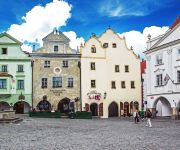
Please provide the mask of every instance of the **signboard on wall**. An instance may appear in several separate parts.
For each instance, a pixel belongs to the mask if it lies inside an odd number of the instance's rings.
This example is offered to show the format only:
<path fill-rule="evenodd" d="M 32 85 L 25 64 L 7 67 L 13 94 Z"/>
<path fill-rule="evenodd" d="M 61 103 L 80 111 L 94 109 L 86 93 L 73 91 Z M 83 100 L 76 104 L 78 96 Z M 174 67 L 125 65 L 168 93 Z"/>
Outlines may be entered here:
<path fill-rule="evenodd" d="M 87 93 L 88 99 L 91 100 L 101 100 L 101 93 L 99 93 L 96 91 L 89 91 L 91 92 Z"/>

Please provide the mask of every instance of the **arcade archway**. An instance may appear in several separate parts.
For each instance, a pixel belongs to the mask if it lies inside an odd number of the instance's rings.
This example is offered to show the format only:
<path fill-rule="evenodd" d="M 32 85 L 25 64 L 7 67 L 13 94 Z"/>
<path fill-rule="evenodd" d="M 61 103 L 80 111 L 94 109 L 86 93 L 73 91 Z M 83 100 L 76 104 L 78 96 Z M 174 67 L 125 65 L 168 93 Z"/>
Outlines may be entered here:
<path fill-rule="evenodd" d="M 41 111 L 44 110 L 51 110 L 51 106 L 50 102 L 46 100 L 43 100 L 39 102 L 37 106 L 37 109 Z"/>
<path fill-rule="evenodd" d="M 15 103 L 14 106 L 15 113 L 19 114 L 28 113 L 31 107 L 30 106 L 27 102 L 23 101 L 19 101 Z"/>
<path fill-rule="evenodd" d="M 172 116 L 172 109 L 169 101 L 164 97 L 159 97 L 155 102 L 153 108 L 154 106 L 155 110 L 156 116 L 167 117 Z"/>
<path fill-rule="evenodd" d="M 90 111 L 92 112 L 92 116 L 98 116 L 98 104 L 94 103 L 93 102 L 90 106 Z"/>
<path fill-rule="evenodd" d="M 70 99 L 69 98 L 65 98 L 61 100 L 58 104 L 58 110 L 62 113 L 69 113 L 71 111 L 70 104 Z"/>
<path fill-rule="evenodd" d="M 10 109 L 10 105 L 6 102 L 2 101 L 0 103 L 0 111 L 9 110 Z"/>
<path fill-rule="evenodd" d="M 111 117 L 118 117 L 118 104 L 115 102 L 113 102 L 109 105 L 108 110 L 108 116 Z"/>

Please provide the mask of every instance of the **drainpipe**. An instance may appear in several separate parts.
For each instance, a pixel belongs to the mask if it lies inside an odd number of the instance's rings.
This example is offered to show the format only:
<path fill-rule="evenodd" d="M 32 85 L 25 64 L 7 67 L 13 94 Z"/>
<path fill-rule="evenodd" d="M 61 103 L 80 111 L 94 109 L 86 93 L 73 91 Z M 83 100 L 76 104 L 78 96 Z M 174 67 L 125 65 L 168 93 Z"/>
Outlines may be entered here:
<path fill-rule="evenodd" d="M 32 71 L 32 110 L 34 108 L 33 103 L 33 73 L 34 61 L 32 59 L 31 63 Z"/>

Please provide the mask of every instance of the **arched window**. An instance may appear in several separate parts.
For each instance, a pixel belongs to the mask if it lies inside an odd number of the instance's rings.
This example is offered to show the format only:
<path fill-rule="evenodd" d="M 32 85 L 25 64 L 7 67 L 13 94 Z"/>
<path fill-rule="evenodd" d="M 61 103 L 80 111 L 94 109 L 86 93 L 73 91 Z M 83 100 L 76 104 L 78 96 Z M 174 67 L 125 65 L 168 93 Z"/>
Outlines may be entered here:
<path fill-rule="evenodd" d="M 91 49 L 91 53 L 96 53 L 96 49 L 95 45 L 92 45 Z"/>

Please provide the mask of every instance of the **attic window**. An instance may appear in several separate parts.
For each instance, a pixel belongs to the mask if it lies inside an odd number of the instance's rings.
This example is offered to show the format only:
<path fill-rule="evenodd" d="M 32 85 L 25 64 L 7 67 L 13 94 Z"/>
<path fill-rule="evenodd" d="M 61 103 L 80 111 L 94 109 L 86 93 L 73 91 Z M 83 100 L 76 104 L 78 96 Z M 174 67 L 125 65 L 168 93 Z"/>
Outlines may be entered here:
<path fill-rule="evenodd" d="M 108 43 L 104 43 L 103 46 L 103 48 L 107 48 L 108 47 Z"/>
<path fill-rule="evenodd" d="M 54 52 L 58 52 L 58 46 L 56 44 L 54 47 Z"/>
<path fill-rule="evenodd" d="M 93 45 L 91 48 L 91 53 L 96 53 L 96 47 Z"/>
<path fill-rule="evenodd" d="M 115 42 L 114 44 L 113 42 L 112 47 L 115 48 L 117 47 Z"/>
<path fill-rule="evenodd" d="M 5 55 L 7 54 L 7 48 L 2 48 L 2 54 Z"/>

